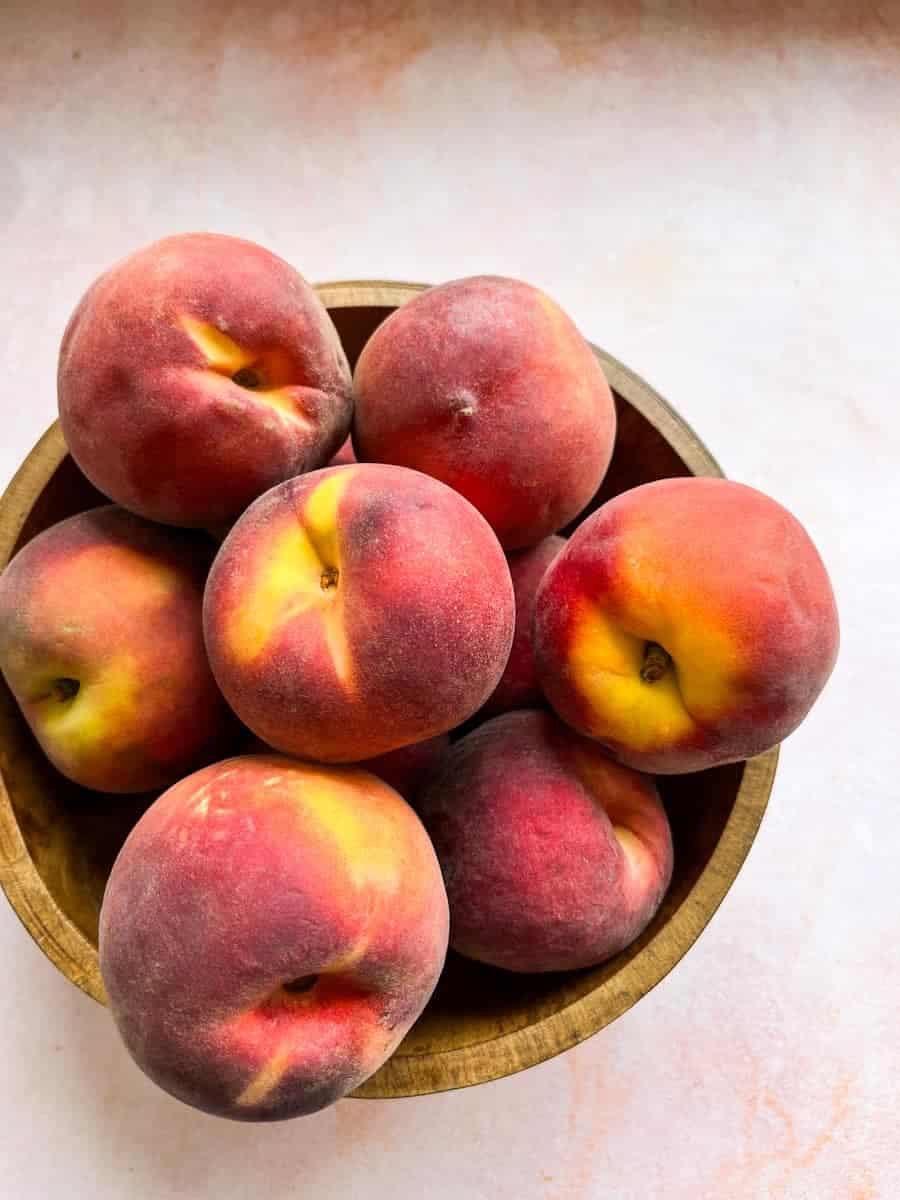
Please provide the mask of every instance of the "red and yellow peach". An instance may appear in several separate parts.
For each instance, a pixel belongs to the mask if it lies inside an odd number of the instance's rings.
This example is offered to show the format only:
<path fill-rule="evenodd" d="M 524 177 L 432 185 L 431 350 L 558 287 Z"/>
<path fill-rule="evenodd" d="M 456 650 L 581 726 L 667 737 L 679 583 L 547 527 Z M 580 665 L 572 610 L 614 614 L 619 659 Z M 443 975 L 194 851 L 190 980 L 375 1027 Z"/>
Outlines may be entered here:
<path fill-rule="evenodd" d="M 612 454 L 616 420 L 611 392 L 596 357 L 569 317 L 543 292 L 517 280 L 485 276 L 454 281 L 431 289 L 405 304 L 380 325 L 363 349 L 354 374 L 354 447 L 359 460 L 389 462 L 417 469 L 438 478 L 465 496 L 486 517 L 506 550 L 528 547 L 567 524 L 588 504 L 602 479 Z"/>
<path fill-rule="evenodd" d="M 335 328 L 313 289 L 291 266 L 262 247 L 240 239 L 210 234 L 188 234 L 157 241 L 113 266 L 90 287 L 71 317 L 62 341 L 58 372 L 59 414 L 68 447 L 83 473 L 110 498 L 145 517 L 176 525 L 217 527 L 234 519 L 254 499 L 278 481 L 326 464 L 347 436 L 353 403 L 349 368 Z"/>
<path fill-rule="evenodd" d="M 461 954 L 514 972 L 540 972 L 580 968 L 604 961 L 639 937 L 656 912 L 670 881 L 674 857 L 668 821 L 651 779 L 610 760 L 595 743 L 574 733 L 550 713 L 524 710 L 495 717 L 456 743 L 445 757 L 441 769 L 417 800 L 418 810 L 432 838 L 443 871 L 450 907 L 450 945 Z"/>
<path fill-rule="evenodd" d="M 450 745 L 449 735 L 443 734 L 419 742 L 413 743 L 356 764 L 361 769 L 367 770 L 396 790 L 408 801 L 412 803 L 421 789 L 433 775 Z"/>
<path fill-rule="evenodd" d="M 202 592 L 212 549 L 200 536 L 155 526 L 113 505 L 78 514 L 45 530 L 21 549 L 0 577 L 0 667 L 27 721 L 48 758 L 63 774 L 89 788 L 112 792 L 134 792 L 163 787 L 222 752 L 236 725 L 214 683 L 205 654 L 202 630 Z"/>
<path fill-rule="evenodd" d="M 512 585 L 503 552 L 486 522 L 467 501 L 433 478 L 391 465 L 362 464 L 323 470 L 285 482 L 261 497 L 236 523 L 220 549 L 209 576 L 204 605 L 206 640 L 213 671 L 227 699 L 243 722 L 269 745 L 307 760 L 357 762 L 445 732 L 475 712 L 494 689 L 506 663 L 515 624 Z"/>
<path fill-rule="evenodd" d="M 838 648 L 838 618 L 829 578 L 814 545 L 800 523 L 778 503 L 752 488 L 720 478 L 665 479 L 627 491 L 607 503 L 579 527 L 541 582 L 536 603 L 535 652 L 540 685 L 557 713 L 575 729 L 599 741 L 619 760 L 640 769 L 665 773 L 691 771 L 760 754 L 782 740 L 804 719 L 832 671 Z"/>
<path fill-rule="evenodd" d="M 529 549 L 508 555 L 508 560 L 515 598 L 516 617 L 513 643 L 504 673 L 496 689 L 484 707 L 484 715 L 496 715 L 506 711 L 539 706 L 543 700 L 535 673 L 533 641 L 534 607 L 538 588 L 549 566 L 566 544 L 565 539 L 557 536 L 550 536 Z"/>
<path fill-rule="evenodd" d="M 331 466 L 354 465 L 357 461 L 352 444 L 352 439 L 348 436 L 337 452 L 326 465 Z"/>
<path fill-rule="evenodd" d="M 446 953 L 448 920 L 446 896 L 432 846 L 414 812 L 397 793 L 367 772 L 301 763 L 273 755 L 228 759 L 180 781 L 150 807 L 128 838 L 113 867 L 100 917 L 100 966 L 111 1010 L 128 1050 L 145 1073 L 174 1097 L 210 1113 L 245 1121 L 270 1121 L 315 1112 L 356 1088 L 388 1058 L 422 1010 L 437 981 Z"/>

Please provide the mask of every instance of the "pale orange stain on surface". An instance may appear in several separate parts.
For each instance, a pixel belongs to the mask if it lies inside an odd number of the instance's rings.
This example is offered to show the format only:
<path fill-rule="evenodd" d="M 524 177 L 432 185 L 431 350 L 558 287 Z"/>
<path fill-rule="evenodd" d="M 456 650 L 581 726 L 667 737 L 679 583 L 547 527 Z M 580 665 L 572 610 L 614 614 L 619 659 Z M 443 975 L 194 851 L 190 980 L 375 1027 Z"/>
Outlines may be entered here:
<path fill-rule="evenodd" d="M 796 1131 L 794 1115 L 771 1088 L 759 1086 L 760 1067 L 752 1058 L 751 1087 L 745 1093 L 745 1108 L 742 1132 L 744 1149 L 724 1162 L 715 1176 L 711 1195 L 734 1196 L 749 1195 L 765 1181 L 768 1188 L 765 1195 L 773 1200 L 790 1200 L 808 1172 L 833 1140 L 850 1115 L 850 1106 L 853 1078 L 847 1075 L 836 1084 L 831 1095 L 830 1114 L 818 1132 L 804 1140 Z M 761 1108 L 767 1109 L 778 1118 L 780 1130 L 768 1144 L 759 1147 L 760 1137 L 757 1126 Z"/>
<path fill-rule="evenodd" d="M 590 1060 L 577 1053 L 570 1053 L 565 1060 L 569 1078 L 566 1124 L 568 1134 L 566 1159 L 556 1174 L 556 1187 L 547 1190 L 547 1200 L 597 1200 L 597 1158 L 620 1124 L 621 1115 L 639 1081 L 615 1072 L 610 1063 L 598 1064 L 594 1053 Z"/>
<path fill-rule="evenodd" d="M 828 1123 L 805 1149 L 801 1150 L 793 1159 L 794 1165 L 801 1168 L 810 1166 L 824 1149 L 832 1140 L 835 1134 L 845 1121 L 849 1112 L 849 1100 L 851 1089 L 851 1081 L 849 1077 L 840 1081 L 835 1088 L 831 1100 L 832 1113 Z"/>
<path fill-rule="evenodd" d="M 864 1170 L 865 1177 L 859 1185 L 855 1187 L 848 1200 L 880 1200 L 880 1196 L 870 1170 Z"/>
<path fill-rule="evenodd" d="M 670 3 L 651 4 L 631 0 L 515 0 L 461 0 L 453 5 L 443 0 L 384 0 L 353 0 L 336 6 L 326 1 L 306 6 L 296 14 L 274 1 L 257 5 L 258 18 L 245 34 L 266 45 L 279 59 L 319 61 L 340 90 L 354 90 L 384 99 L 386 85 L 435 46 L 462 36 L 482 52 L 501 44 L 516 60 L 527 42 L 543 41 L 553 52 L 544 62 L 554 73 L 590 73 L 606 62 L 613 66 L 619 45 L 664 34 L 715 40 L 726 48 L 745 50 L 749 41 L 774 41 L 777 49 L 781 37 L 804 32 L 822 38 L 883 38 L 887 25 L 879 3 L 844 0 L 826 5 L 786 6 L 778 0 L 676 0 Z M 533 70 L 535 59 L 529 53 L 522 64 Z"/>
<path fill-rule="evenodd" d="M 478 53 L 501 47 L 528 72 L 541 62 L 553 74 L 588 74 L 605 65 L 615 67 L 619 49 L 640 40 L 669 36 L 713 42 L 726 51 L 745 51 L 749 43 L 764 41 L 779 49 L 784 38 L 806 34 L 821 39 L 847 38 L 868 43 L 896 36 L 879 3 L 845 0 L 827 4 L 785 5 L 778 0 L 691 0 L 654 4 L 629 0 L 491 0 L 461 0 L 453 5 L 445 0 L 349 0 L 337 5 L 327 0 L 292 6 L 281 0 L 255 2 L 250 20 L 245 6 L 234 1 L 213 8 L 204 6 L 203 19 L 176 25 L 148 17 L 161 53 L 191 62 L 195 74 L 215 75 L 227 45 L 237 42 L 243 55 L 264 53 L 288 66 L 301 62 L 323 77 L 322 102 L 340 122 L 346 118 L 335 104 L 336 95 L 352 93 L 385 102 L 388 86 L 432 49 L 463 38 Z M 91 48 L 86 65 L 98 54 L 107 58 L 128 48 L 132 22 L 117 17 L 103 0 L 94 0 L 79 7 L 83 41 Z M 217 94 L 199 86 L 194 97 L 197 117 L 212 117 Z M 32 73 L 34 88 L 52 86 L 56 78 Z M 543 43 L 551 52 L 543 57 L 528 49 Z M 149 97 L 155 107 L 163 98 Z"/>

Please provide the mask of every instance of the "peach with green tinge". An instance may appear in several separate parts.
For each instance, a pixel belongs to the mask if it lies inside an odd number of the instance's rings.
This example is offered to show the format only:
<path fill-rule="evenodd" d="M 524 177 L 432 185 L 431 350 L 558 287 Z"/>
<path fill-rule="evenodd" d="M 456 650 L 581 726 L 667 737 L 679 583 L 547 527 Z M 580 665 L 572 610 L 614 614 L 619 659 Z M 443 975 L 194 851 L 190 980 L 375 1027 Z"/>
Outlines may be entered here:
<path fill-rule="evenodd" d="M 457 280 L 428 290 L 402 306 L 378 327 L 364 348 L 354 371 L 353 447 L 360 461 L 390 462 L 417 469 L 444 481 L 471 501 L 488 520 L 506 550 L 528 547 L 565 526 L 589 503 L 604 476 L 612 454 L 616 425 L 612 394 L 596 357 L 569 317 L 545 293 L 523 282 L 492 275 Z"/>
<path fill-rule="evenodd" d="M 549 712 L 522 710 L 493 718 L 457 742 L 445 756 L 441 769 L 417 800 L 417 808 L 432 839 L 442 867 L 450 906 L 450 946 L 466 956 L 515 972 L 541 972 L 581 968 L 603 961 L 626 947 L 641 934 L 658 909 L 672 876 L 673 850 L 668 822 L 652 779 L 612 761 L 595 743 L 576 734 Z"/>
<path fill-rule="evenodd" d="M 448 731 L 476 711 L 495 687 L 507 660 L 514 626 L 512 585 L 503 552 L 488 525 L 469 503 L 437 480 L 403 468 L 374 463 L 325 469 L 283 483 L 264 495 L 238 520 L 221 547 L 210 572 L 204 603 L 206 641 L 213 672 L 240 720 L 269 745 L 307 760 L 357 762 Z"/>
<path fill-rule="evenodd" d="M 446 897 L 434 851 L 416 814 L 394 790 L 365 771 L 308 764 L 273 755 L 231 758 L 181 780 L 153 804 L 134 828 L 113 866 L 100 917 L 100 967 L 113 1016 L 130 1054 L 149 1077 L 178 1099 L 212 1114 L 248 1121 L 271 1121 L 315 1112 L 357 1087 L 388 1058 L 421 1012 L 437 981 L 446 954 L 448 922 Z"/>
<path fill-rule="evenodd" d="M 806 716 L 832 671 L 839 643 L 838 619 L 832 588 L 820 556 L 801 524 L 777 502 L 748 486 L 721 479 L 665 479 L 630 490 L 608 502 L 579 527 L 543 579 L 536 602 L 535 645 L 539 683 L 557 713 L 575 729 L 601 742 L 620 762 L 663 774 L 692 771 L 761 754 L 790 734 Z"/>
<path fill-rule="evenodd" d="M 86 476 L 110 498 L 145 517 L 175 525 L 216 527 L 232 521 L 254 499 L 278 481 L 326 464 L 347 436 L 353 403 L 349 367 L 334 326 L 311 286 L 286 262 L 258 245 L 237 238 L 208 234 L 185 234 L 155 242 L 113 266 L 90 286 L 68 323 L 61 346 L 58 374 L 59 418 L 71 453 Z"/>
<path fill-rule="evenodd" d="M 219 693 L 207 663 L 202 632 L 202 593 L 212 549 L 201 536 L 155 526 L 113 505 L 80 513 L 49 528 L 22 547 L 0 577 L 0 669 L 41 747 L 60 772 L 86 787 L 109 792 L 137 792 L 164 786 L 223 752 L 237 726 Z"/>

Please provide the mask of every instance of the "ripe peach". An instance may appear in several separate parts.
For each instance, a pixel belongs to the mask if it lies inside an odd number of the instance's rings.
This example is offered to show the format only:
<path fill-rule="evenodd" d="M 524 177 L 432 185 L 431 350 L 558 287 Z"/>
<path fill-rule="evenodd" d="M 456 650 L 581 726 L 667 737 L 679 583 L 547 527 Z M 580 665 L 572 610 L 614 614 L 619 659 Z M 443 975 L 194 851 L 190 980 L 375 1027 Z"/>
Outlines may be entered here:
<path fill-rule="evenodd" d="M 687 772 L 760 754 L 784 738 L 803 720 L 833 670 L 839 640 L 837 611 L 829 579 L 815 547 L 799 522 L 774 500 L 747 486 L 720 479 L 680 478 L 645 484 L 613 498 L 580 526 L 542 580 L 536 604 L 535 651 L 540 685 L 558 714 L 575 729 L 600 741 L 618 760 L 641 769 L 664 773 Z"/>
<path fill-rule="evenodd" d="M 357 766 L 370 772 L 395 789 L 408 801 L 412 801 L 424 784 L 430 779 L 450 744 L 450 736 L 443 734 L 402 747 L 382 755 L 360 762 Z"/>
<path fill-rule="evenodd" d="M 205 654 L 201 621 L 203 584 L 213 549 L 199 536 L 155 526 L 113 505 L 81 513 L 52 526 L 24 545 L 0 577 L 0 668 L 40 746 L 60 772 L 84 786 L 108 792 L 137 792 L 165 786 L 220 753 L 236 726 L 212 678 Z"/>
<path fill-rule="evenodd" d="M 443 734 L 425 740 L 407 745 L 381 755 L 347 765 L 370 772 L 401 794 L 410 803 L 419 790 L 434 773 L 445 751 L 450 745 L 449 735 Z M 250 733 L 240 751 L 243 754 L 271 754 L 275 751 L 261 739 Z"/>
<path fill-rule="evenodd" d="M 509 555 L 508 560 L 515 598 L 516 618 L 513 645 L 501 680 L 484 707 L 484 715 L 493 715 L 516 709 L 537 707 L 543 700 L 537 680 L 534 663 L 533 640 L 534 606 L 538 587 L 547 569 L 566 544 L 565 538 L 550 536 L 529 549 Z"/>
<path fill-rule="evenodd" d="M 530 546 L 570 522 L 592 498 L 609 464 L 615 435 L 615 413 L 611 392 L 596 357 L 566 314 L 541 291 L 517 280 L 485 276 L 453 281 L 419 295 L 390 316 L 374 333 L 362 351 L 354 376 L 355 409 L 353 439 L 357 458 L 410 466 L 444 481 L 471 501 L 488 520 L 506 550 Z"/>
<path fill-rule="evenodd" d="M 348 436 L 337 452 L 332 458 L 327 465 L 330 466 L 354 465 L 357 461 L 353 448 L 351 438 Z"/>
<path fill-rule="evenodd" d="M 235 238 L 209 234 L 187 234 L 158 241 L 121 261 L 95 281 L 76 308 L 62 339 L 58 376 L 60 421 L 71 453 L 87 478 L 112 499 L 143 516 L 175 525 L 220 526 L 234 519 L 253 499 L 279 481 L 328 462 L 348 433 L 352 404 L 350 371 L 334 326 L 314 291 L 292 267 L 260 246 Z"/>
<path fill-rule="evenodd" d="M 485 520 L 460 496 L 433 478 L 395 466 L 361 464 L 327 469 L 285 482 L 262 496 L 238 521 L 221 547 L 209 575 L 204 605 L 206 640 L 213 671 L 225 695 L 242 721 L 269 745 L 307 760 L 356 762 L 447 731 L 477 710 L 498 683 L 509 652 L 515 622 L 512 586 L 503 552 Z"/>
<path fill-rule="evenodd" d="M 447 944 L 447 901 L 434 851 L 416 815 L 394 790 L 364 771 L 307 764 L 272 755 L 231 758 L 181 780 L 150 807 L 128 838 L 112 869 L 100 917 L 100 966 L 111 1009 L 128 1050 L 145 1073 L 174 1096 L 205 1111 L 239 1120 L 270 1121 L 315 1112 L 358 1086 L 388 1058 L 425 1006 L 441 971 Z"/>
<path fill-rule="evenodd" d="M 501 715 L 483 724 L 451 747 L 438 774 L 419 797 L 416 806 L 433 840 L 443 872 L 450 906 L 450 945 L 466 956 L 513 971 L 538 972 L 586 967 L 608 958 L 631 943 L 652 919 L 670 882 L 673 858 L 669 825 L 652 780 L 610 760 L 596 744 L 575 734 L 550 713 L 525 710 Z"/>

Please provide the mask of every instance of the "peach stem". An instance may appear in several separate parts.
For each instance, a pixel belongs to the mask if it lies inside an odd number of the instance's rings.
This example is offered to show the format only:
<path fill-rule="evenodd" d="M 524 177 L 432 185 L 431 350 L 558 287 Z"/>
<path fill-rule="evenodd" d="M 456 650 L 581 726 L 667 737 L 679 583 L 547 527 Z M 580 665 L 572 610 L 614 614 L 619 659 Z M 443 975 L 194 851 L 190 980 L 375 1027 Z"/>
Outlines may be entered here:
<path fill-rule="evenodd" d="M 318 975 L 312 974 L 289 981 L 283 985 L 283 990 L 291 994 L 302 994 L 312 989 L 318 980 Z"/>
<path fill-rule="evenodd" d="M 55 699 L 62 703 L 70 700 L 77 694 L 80 688 L 80 684 L 78 680 L 71 678 L 64 677 L 54 680 L 51 686 L 51 691 Z"/>
<path fill-rule="evenodd" d="M 232 377 L 233 382 L 240 386 L 249 389 L 258 389 L 262 384 L 262 379 L 258 370 L 252 367 L 245 367 L 238 370 Z"/>
<path fill-rule="evenodd" d="M 643 662 L 640 673 L 641 679 L 645 682 L 652 683 L 657 681 L 665 675 L 671 664 L 671 657 L 660 645 L 654 642 L 648 642 L 645 648 Z"/>

